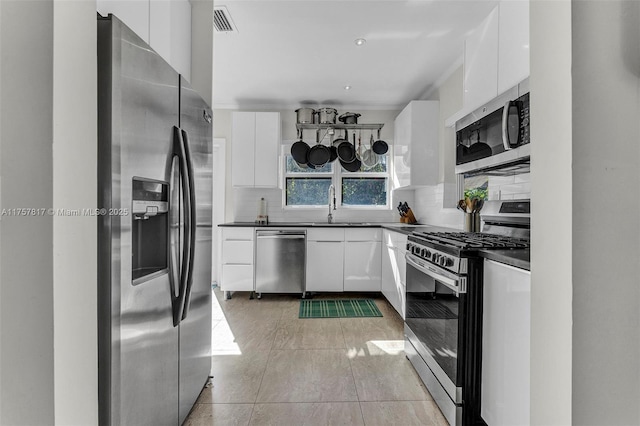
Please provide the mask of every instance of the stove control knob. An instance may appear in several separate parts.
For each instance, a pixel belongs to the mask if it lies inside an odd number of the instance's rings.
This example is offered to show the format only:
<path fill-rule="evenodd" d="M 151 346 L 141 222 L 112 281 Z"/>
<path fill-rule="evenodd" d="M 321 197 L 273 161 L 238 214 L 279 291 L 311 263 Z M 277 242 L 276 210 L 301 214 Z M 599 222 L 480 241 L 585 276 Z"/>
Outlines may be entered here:
<path fill-rule="evenodd" d="M 432 255 L 432 254 L 429 250 L 425 249 L 425 256 L 424 254 L 425 259 L 430 259 Z"/>
<path fill-rule="evenodd" d="M 446 262 L 445 266 L 450 267 L 454 265 L 454 260 L 452 258 L 448 258 L 446 261 Z"/>
<path fill-rule="evenodd" d="M 445 266 L 447 259 L 445 256 L 441 256 L 438 260 L 438 264 L 441 266 Z"/>
<path fill-rule="evenodd" d="M 432 260 L 434 263 L 438 263 L 440 255 L 436 253 L 435 252 L 432 256 Z"/>
<path fill-rule="evenodd" d="M 407 251 L 411 251 L 412 245 L 411 243 L 407 243 L 406 248 Z"/>
<path fill-rule="evenodd" d="M 427 250 L 424 248 L 423 247 L 420 251 L 420 255 L 422 258 L 426 258 L 426 256 Z"/>

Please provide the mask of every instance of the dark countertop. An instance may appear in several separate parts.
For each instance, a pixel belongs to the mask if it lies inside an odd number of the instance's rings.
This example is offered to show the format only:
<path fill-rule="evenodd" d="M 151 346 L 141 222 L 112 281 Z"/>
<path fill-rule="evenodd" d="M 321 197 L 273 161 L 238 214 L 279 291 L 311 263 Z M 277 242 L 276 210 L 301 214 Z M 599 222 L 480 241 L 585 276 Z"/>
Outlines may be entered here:
<path fill-rule="evenodd" d="M 530 249 L 501 249 L 497 250 L 493 249 L 489 250 L 480 250 L 479 252 L 481 257 L 512 266 L 530 271 Z"/>
<path fill-rule="evenodd" d="M 399 223 L 378 223 L 374 222 L 361 224 L 355 226 L 349 223 L 340 223 L 328 224 L 313 222 L 272 222 L 266 225 L 259 225 L 252 222 L 231 222 L 218 225 L 221 227 L 243 227 L 266 228 L 337 228 L 341 227 L 348 228 L 383 228 L 408 235 L 417 230 L 429 228 L 436 231 L 458 231 L 460 230 L 439 227 L 435 227 L 430 225 L 411 225 Z M 530 270 L 530 249 L 505 249 L 493 250 L 480 250 L 479 253 L 481 257 L 526 270 Z"/>
<path fill-rule="evenodd" d="M 375 222 L 360 224 L 354 226 L 351 222 L 328 224 L 316 222 L 271 222 L 265 225 L 262 225 L 251 222 L 231 222 L 218 225 L 221 227 L 244 227 L 267 228 L 288 228 L 292 227 L 299 228 L 338 228 L 342 227 L 347 228 L 382 228 L 387 229 L 408 235 L 409 234 L 421 228 L 430 228 L 430 225 L 411 225 L 399 223 L 383 223 Z"/>

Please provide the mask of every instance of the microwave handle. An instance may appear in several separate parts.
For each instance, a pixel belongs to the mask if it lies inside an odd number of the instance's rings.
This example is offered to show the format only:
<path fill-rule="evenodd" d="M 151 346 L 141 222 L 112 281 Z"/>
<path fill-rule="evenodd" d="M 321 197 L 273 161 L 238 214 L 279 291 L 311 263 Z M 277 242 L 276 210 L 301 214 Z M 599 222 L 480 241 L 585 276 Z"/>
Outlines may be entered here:
<path fill-rule="evenodd" d="M 509 135 L 508 126 L 508 122 L 510 110 L 512 106 L 518 106 L 517 101 L 507 101 L 503 107 L 502 124 L 502 138 L 504 149 L 505 151 L 513 149 L 515 146 L 511 142 Z M 521 127 L 518 123 L 518 129 Z M 520 118 L 518 115 L 518 121 Z M 518 133 L 518 139 L 519 137 L 519 131 Z M 516 144 L 518 142 L 516 139 Z"/>

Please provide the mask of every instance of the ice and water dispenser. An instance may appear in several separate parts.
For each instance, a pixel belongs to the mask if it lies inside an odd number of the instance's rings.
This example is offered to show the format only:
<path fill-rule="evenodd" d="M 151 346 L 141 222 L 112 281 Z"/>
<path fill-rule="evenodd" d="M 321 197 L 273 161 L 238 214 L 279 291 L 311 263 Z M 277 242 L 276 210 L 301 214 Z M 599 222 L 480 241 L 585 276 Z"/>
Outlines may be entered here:
<path fill-rule="evenodd" d="M 169 184 L 166 182 L 142 178 L 134 177 L 132 184 L 132 280 L 134 285 L 139 284 L 167 271 L 168 267 L 168 236 Z"/>

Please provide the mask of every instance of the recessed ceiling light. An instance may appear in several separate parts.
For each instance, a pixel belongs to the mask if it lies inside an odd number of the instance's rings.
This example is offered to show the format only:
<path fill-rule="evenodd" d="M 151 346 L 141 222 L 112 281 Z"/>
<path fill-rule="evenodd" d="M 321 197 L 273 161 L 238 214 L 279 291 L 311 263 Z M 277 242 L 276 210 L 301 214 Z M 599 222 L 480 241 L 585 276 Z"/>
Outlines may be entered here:
<path fill-rule="evenodd" d="M 365 44 L 366 43 L 366 39 L 362 38 L 358 38 L 354 41 L 357 46 L 361 46 Z"/>
<path fill-rule="evenodd" d="M 351 88 L 351 86 L 347 85 L 348 86 L 344 86 L 345 91 L 346 90 L 350 90 Z"/>

